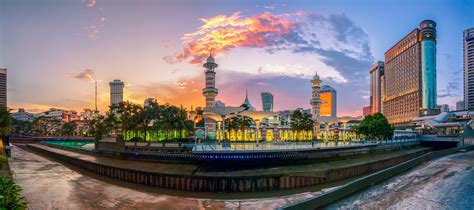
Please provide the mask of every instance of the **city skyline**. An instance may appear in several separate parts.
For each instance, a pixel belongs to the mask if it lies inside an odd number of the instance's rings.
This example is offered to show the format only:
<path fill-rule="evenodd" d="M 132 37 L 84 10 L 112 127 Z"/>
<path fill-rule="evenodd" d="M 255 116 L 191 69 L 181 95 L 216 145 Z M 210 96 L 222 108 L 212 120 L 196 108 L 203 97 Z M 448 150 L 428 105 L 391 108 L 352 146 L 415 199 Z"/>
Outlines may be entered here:
<path fill-rule="evenodd" d="M 330 2 L 244 1 L 231 7 L 219 5 L 217 1 L 204 1 L 195 7 L 179 7 L 180 4 L 191 4 L 187 1 L 164 1 L 145 6 L 144 2 L 113 2 L 105 0 L 72 2 L 44 1 L 28 4 L 21 1 L 1 1 L 0 6 L 1 30 L 0 68 L 8 68 L 8 100 L 10 108 L 25 108 L 30 111 L 41 111 L 53 107 L 80 110 L 84 108 L 94 108 L 94 85 L 80 75 L 86 73 L 95 79 L 108 82 L 99 82 L 99 110 L 105 111 L 109 103 L 108 81 L 119 79 L 125 82 L 124 99 L 142 104 L 144 99 L 152 97 L 163 103 L 167 102 L 188 107 L 205 106 L 202 91 L 204 84 L 202 63 L 211 50 L 218 64 L 216 84 L 220 94 L 215 98 L 231 106 L 239 106 L 245 91 L 249 89 L 249 97 L 255 107 L 261 107 L 260 92 L 273 92 L 276 110 L 310 108 L 311 89 L 310 80 L 317 71 L 325 85 L 330 85 L 338 91 L 338 115 L 362 115 L 361 108 L 369 103 L 369 67 L 378 60 L 384 61 L 384 53 L 405 34 L 417 27 L 421 20 L 431 19 L 437 22 L 438 40 L 437 44 L 438 104 L 448 104 L 452 106 L 463 97 L 462 84 L 462 31 L 473 26 L 474 22 L 467 14 L 474 9 L 473 3 L 447 3 L 440 1 L 427 5 L 424 1 L 412 3 L 410 8 L 389 7 L 395 3 L 368 1 L 360 6 L 345 6 L 343 1 Z M 379 11 L 386 8 L 385 16 L 366 14 L 366 10 Z M 219 42 L 218 35 L 232 36 L 231 41 Z M 167 7 L 181 8 L 177 17 Z M 263 39 L 261 33 L 271 36 L 271 40 Z M 173 24 L 168 23 L 169 17 L 174 17 Z M 396 16 L 403 11 L 403 17 Z"/>

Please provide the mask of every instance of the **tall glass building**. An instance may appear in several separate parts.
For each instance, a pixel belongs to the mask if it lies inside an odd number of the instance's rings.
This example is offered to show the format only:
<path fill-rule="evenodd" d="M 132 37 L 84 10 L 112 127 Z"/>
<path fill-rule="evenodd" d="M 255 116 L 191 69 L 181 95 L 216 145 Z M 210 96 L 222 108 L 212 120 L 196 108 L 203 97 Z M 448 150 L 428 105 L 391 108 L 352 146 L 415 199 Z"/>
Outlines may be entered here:
<path fill-rule="evenodd" d="M 273 110 L 273 95 L 271 93 L 267 92 L 262 92 L 261 95 L 262 101 L 263 111 L 268 112 L 272 112 Z"/>
<path fill-rule="evenodd" d="M 421 54 L 421 65 L 422 87 L 422 110 L 436 109 L 437 105 L 436 72 L 436 23 L 431 20 L 423 20 L 420 25 Z"/>

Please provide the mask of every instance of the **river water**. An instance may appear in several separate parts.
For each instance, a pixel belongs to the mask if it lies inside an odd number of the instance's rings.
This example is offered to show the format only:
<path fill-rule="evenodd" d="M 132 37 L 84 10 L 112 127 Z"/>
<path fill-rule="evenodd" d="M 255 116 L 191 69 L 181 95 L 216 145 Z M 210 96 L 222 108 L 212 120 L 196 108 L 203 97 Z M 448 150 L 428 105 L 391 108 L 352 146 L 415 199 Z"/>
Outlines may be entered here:
<path fill-rule="evenodd" d="M 474 151 L 459 153 L 428 162 L 405 173 L 368 188 L 368 189 L 339 201 L 327 207 L 329 209 L 474 209 Z"/>

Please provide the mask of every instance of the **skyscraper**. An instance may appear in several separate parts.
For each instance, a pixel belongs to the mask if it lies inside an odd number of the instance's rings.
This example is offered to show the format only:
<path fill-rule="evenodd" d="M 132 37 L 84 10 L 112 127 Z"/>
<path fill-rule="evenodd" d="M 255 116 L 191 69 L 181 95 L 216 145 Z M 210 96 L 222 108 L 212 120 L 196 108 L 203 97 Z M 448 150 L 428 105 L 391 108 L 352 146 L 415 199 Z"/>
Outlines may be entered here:
<path fill-rule="evenodd" d="M 466 29 L 463 33 L 463 58 L 464 80 L 464 109 L 469 110 L 474 110 L 474 28 L 469 28 L 471 29 Z"/>
<path fill-rule="evenodd" d="M 382 92 L 382 77 L 384 73 L 384 62 L 380 61 L 378 61 L 370 67 L 369 71 L 370 73 L 370 109 L 371 109 L 370 113 L 374 113 L 381 112 L 382 110 L 381 96 Z"/>
<path fill-rule="evenodd" d="M 7 69 L 0 69 L 0 107 L 7 107 Z"/>
<path fill-rule="evenodd" d="M 431 20 L 425 20 L 420 23 L 421 56 L 421 65 L 422 87 L 422 111 L 427 114 L 431 114 L 431 110 L 436 109 L 437 103 L 436 68 L 436 23 Z"/>
<path fill-rule="evenodd" d="M 207 62 L 203 64 L 203 68 L 204 66 L 206 68 L 205 73 L 205 87 L 203 90 L 203 94 L 205 97 L 206 103 L 206 107 L 214 107 L 215 99 L 218 93 L 218 89 L 216 88 L 215 87 L 215 77 L 216 73 L 215 70 L 218 66 L 217 62 L 216 64 L 214 59 L 211 54 L 207 59 Z"/>
<path fill-rule="evenodd" d="M 382 78 L 382 110 L 391 124 L 401 124 L 409 122 L 412 118 L 420 116 L 422 114 L 433 114 L 436 110 L 436 22 L 429 20 L 425 20 L 420 23 L 420 27 L 413 30 L 385 53 L 385 63 L 384 74 Z"/>
<path fill-rule="evenodd" d="M 273 95 L 271 93 L 267 92 L 263 92 L 261 93 L 262 103 L 262 110 L 265 112 L 272 112 L 273 110 Z"/>
<path fill-rule="evenodd" d="M 464 101 L 460 101 L 456 102 L 456 111 L 464 110 L 465 108 Z"/>
<path fill-rule="evenodd" d="M 124 82 L 118 79 L 116 79 L 110 82 L 109 81 L 110 91 L 110 105 L 112 106 L 117 105 L 121 102 L 123 102 L 123 94 Z"/>
<path fill-rule="evenodd" d="M 326 116 L 337 117 L 337 93 L 335 89 L 328 85 L 324 85 L 321 87 L 320 94 L 320 98 L 321 102 L 320 109 L 320 116 Z"/>
<path fill-rule="evenodd" d="M 322 81 L 317 73 L 316 73 L 312 80 L 311 79 L 312 89 L 312 97 L 310 101 L 310 102 L 312 109 L 312 113 L 313 117 L 319 117 L 320 115 L 320 104 L 321 106 L 320 91 L 321 87 L 320 85 Z"/>

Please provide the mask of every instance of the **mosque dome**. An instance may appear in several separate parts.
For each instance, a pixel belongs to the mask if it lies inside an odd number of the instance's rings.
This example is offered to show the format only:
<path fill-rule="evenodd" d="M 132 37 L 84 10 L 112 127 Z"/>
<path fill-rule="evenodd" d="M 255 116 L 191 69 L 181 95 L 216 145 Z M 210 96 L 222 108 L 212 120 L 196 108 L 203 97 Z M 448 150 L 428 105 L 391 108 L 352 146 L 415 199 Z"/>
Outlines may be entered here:
<path fill-rule="evenodd" d="M 213 55 L 209 55 L 208 59 L 207 57 L 207 62 L 210 63 L 214 63 L 215 61 L 215 59 L 211 56 Z"/>
<path fill-rule="evenodd" d="M 320 78 L 318 74 L 316 73 L 313 78 L 313 80 L 320 80 Z"/>

